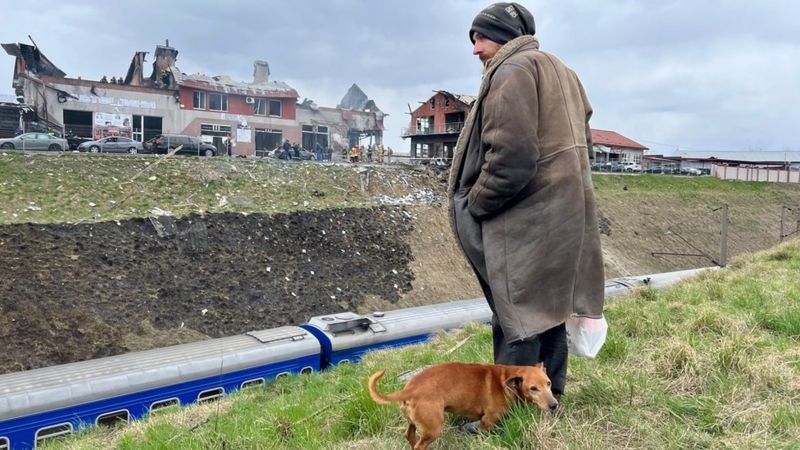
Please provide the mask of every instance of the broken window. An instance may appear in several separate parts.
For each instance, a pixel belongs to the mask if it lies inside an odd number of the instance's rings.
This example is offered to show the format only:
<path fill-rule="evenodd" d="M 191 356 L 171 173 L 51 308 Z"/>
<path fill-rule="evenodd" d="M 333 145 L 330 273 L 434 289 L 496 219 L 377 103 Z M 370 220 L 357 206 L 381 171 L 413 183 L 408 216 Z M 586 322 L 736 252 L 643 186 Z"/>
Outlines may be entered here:
<path fill-rule="evenodd" d="M 313 150 L 318 142 L 323 148 L 327 148 L 329 144 L 328 126 L 302 125 L 302 146 L 307 149 Z"/>
<path fill-rule="evenodd" d="M 431 98 L 430 102 L 431 106 L 431 109 L 435 109 L 435 106 L 436 102 L 435 98 Z"/>
<path fill-rule="evenodd" d="M 257 129 L 256 128 L 255 132 L 256 156 L 267 156 L 268 152 L 280 146 L 283 141 L 282 134 L 282 130 L 278 129 Z"/>
<path fill-rule="evenodd" d="M 221 94 L 209 94 L 209 109 L 213 111 L 228 111 L 228 96 Z"/>
<path fill-rule="evenodd" d="M 206 109 L 205 93 L 201 91 L 194 91 L 193 94 L 193 108 L 196 109 Z"/>
<path fill-rule="evenodd" d="M 269 100 L 269 115 L 272 116 L 278 116 L 278 117 L 282 116 L 282 102 L 279 100 Z"/>
<path fill-rule="evenodd" d="M 423 117 L 417 117 L 416 128 L 418 134 L 426 134 L 430 133 L 433 125 L 433 121 L 434 117 L 432 116 L 427 116 Z"/>
<path fill-rule="evenodd" d="M 256 98 L 253 107 L 254 114 L 259 115 L 266 115 L 267 99 L 261 98 Z"/>

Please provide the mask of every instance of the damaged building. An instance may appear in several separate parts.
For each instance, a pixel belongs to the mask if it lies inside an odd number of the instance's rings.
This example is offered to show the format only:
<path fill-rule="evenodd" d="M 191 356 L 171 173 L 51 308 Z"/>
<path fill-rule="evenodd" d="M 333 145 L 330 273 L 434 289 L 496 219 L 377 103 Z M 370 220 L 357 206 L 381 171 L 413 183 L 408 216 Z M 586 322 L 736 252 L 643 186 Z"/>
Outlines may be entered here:
<path fill-rule="evenodd" d="M 440 90 L 427 100 L 411 113 L 410 127 L 403 129 L 401 134 L 403 139 L 410 138 L 410 155 L 412 159 L 423 158 L 439 158 L 447 160 L 452 159 L 457 141 L 467 116 L 476 99 L 475 96 L 456 94 Z"/>
<path fill-rule="evenodd" d="M 307 100 L 298 105 L 297 120 L 301 125 L 302 139 L 301 143 L 304 148 L 313 148 L 317 142 L 324 147 L 330 146 L 337 152 L 360 145 L 379 145 L 383 143 L 384 120 L 385 115 L 377 106 L 357 85 L 353 84 L 336 108 L 317 106 L 313 101 Z"/>
<path fill-rule="evenodd" d="M 264 61 L 255 61 L 252 82 L 239 82 L 226 75 L 184 74 L 177 66 L 178 51 L 167 43 L 156 47 L 151 69 L 147 67 L 148 52 L 136 51 L 124 76 L 102 77 L 99 81 L 68 77 L 33 45 L 21 44 L 2 44 L 4 51 L 15 58 L 13 86 L 17 98 L 22 100 L 40 123 L 58 132 L 87 139 L 97 139 L 111 135 L 125 136 L 143 142 L 161 134 L 184 134 L 194 136 L 217 147 L 220 154 L 226 154 L 229 146 L 234 156 L 263 156 L 287 139 L 311 148 L 315 142 L 342 148 L 365 138 L 381 143 L 384 115 L 355 84 L 342 101 L 343 108 L 319 108 L 310 101 L 299 105 L 297 91 L 284 82 L 270 80 L 270 66 Z"/>

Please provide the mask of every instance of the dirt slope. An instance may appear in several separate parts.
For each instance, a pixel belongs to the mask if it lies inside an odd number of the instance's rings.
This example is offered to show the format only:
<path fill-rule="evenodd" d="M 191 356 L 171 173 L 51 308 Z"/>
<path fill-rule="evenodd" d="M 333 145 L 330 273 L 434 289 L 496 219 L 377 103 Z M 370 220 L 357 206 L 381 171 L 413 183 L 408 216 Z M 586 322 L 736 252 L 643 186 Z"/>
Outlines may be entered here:
<path fill-rule="evenodd" d="M 347 310 L 365 312 L 481 296 L 480 292 L 452 237 L 442 200 L 414 205 L 312 210 L 273 215 L 232 213 L 193 215 L 182 218 L 138 219 L 72 224 L 10 224 L 0 226 L 0 348 L 0 373 L 34 368 L 302 322 L 315 315 Z M 726 202 L 730 205 L 730 255 L 759 250 L 777 244 L 781 205 L 800 205 L 800 188 L 775 185 L 746 189 L 686 184 L 686 191 L 677 180 L 666 188 L 632 177 L 619 177 L 596 181 L 607 277 L 633 275 L 711 265 L 709 258 L 687 257 L 653 257 L 650 252 L 702 253 L 719 258 L 720 211 L 713 211 Z M 424 186 L 438 186 L 441 196 L 441 174 L 433 174 Z"/>

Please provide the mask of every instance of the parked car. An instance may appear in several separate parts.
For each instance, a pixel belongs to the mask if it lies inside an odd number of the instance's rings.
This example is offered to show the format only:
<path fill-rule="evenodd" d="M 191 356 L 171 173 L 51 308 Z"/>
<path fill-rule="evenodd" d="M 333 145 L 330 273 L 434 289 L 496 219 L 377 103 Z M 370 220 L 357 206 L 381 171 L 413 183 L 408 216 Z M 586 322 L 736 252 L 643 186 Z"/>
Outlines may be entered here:
<path fill-rule="evenodd" d="M 217 150 L 215 146 L 201 141 L 198 137 L 184 135 L 168 134 L 162 134 L 155 137 L 144 143 L 144 149 L 152 153 L 165 154 L 181 145 L 182 147 L 176 154 L 207 156 L 216 156 Z"/>
<path fill-rule="evenodd" d="M 690 167 L 685 167 L 680 169 L 681 174 L 686 175 L 694 176 L 698 176 L 701 175 L 701 171 L 698 169 Z"/>
<path fill-rule="evenodd" d="M 624 165 L 618 162 L 610 162 L 612 163 L 607 163 L 607 167 L 609 171 L 614 172 L 622 172 L 624 169 Z"/>
<path fill-rule="evenodd" d="M 91 141 L 94 139 L 90 138 L 80 137 L 73 134 L 67 133 L 65 137 L 67 141 L 69 150 L 77 150 L 82 143 Z"/>
<path fill-rule="evenodd" d="M 98 153 L 102 152 L 105 153 L 109 152 L 137 154 L 141 152 L 143 148 L 142 143 L 126 137 L 121 137 L 111 136 L 99 140 L 84 142 L 78 146 L 78 151 L 85 152 Z"/>
<path fill-rule="evenodd" d="M 304 149 L 300 147 L 299 152 L 300 157 L 299 158 L 295 156 L 295 149 L 289 149 L 290 155 L 290 159 L 295 160 L 310 160 L 315 159 L 315 154 Z M 283 156 L 284 151 L 282 147 L 278 147 L 267 154 L 268 157 L 279 159 L 284 159 Z"/>
<path fill-rule="evenodd" d="M 50 135 L 46 133 L 28 133 L 22 134 L 13 138 L 0 139 L 0 149 L 9 150 L 15 149 L 24 150 L 39 150 L 62 151 L 68 148 L 66 139 Z"/>
<path fill-rule="evenodd" d="M 634 163 L 623 163 L 624 171 L 627 172 L 641 172 L 642 168 L 640 164 Z"/>

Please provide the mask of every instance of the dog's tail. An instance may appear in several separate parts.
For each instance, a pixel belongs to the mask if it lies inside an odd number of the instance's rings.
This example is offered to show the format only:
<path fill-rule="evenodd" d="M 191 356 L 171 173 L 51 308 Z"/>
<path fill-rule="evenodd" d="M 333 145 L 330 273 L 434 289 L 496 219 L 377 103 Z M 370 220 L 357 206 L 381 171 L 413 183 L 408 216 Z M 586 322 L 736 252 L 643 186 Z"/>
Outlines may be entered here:
<path fill-rule="evenodd" d="M 384 395 L 377 391 L 377 381 L 382 378 L 385 373 L 385 369 L 379 371 L 374 373 L 370 378 L 368 382 L 368 388 L 371 396 L 376 403 L 381 404 L 388 404 L 392 402 L 401 400 L 399 395 L 402 391 Z"/>

